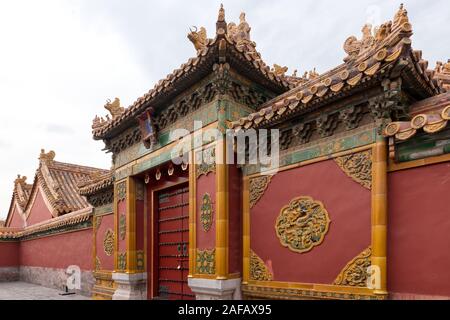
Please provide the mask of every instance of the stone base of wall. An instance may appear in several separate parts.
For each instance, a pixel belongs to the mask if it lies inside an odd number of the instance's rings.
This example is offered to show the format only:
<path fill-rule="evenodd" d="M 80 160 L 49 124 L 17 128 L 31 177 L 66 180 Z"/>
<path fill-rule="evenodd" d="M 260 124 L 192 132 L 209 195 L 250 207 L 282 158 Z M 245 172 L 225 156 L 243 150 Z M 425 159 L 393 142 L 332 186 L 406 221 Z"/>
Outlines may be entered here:
<path fill-rule="evenodd" d="M 1 267 L 0 270 L 0 282 L 9 282 L 18 281 L 20 280 L 20 276 L 19 269 L 18 267 Z"/>
<path fill-rule="evenodd" d="M 35 284 L 50 288 L 54 288 L 63 291 L 65 290 L 67 284 L 67 280 L 69 276 L 66 272 L 66 269 L 59 269 L 40 267 L 36 267 L 20 266 L 20 280 L 26 282 Z M 95 281 L 91 271 L 81 271 L 81 290 L 74 290 L 79 294 L 90 297 L 92 293 L 92 289 Z"/>
<path fill-rule="evenodd" d="M 188 278 L 188 284 L 191 289 L 196 295 L 196 300 L 242 300 L 241 287 L 241 279 L 219 280 L 210 279 Z"/>
<path fill-rule="evenodd" d="M 450 296 L 446 297 L 447 296 L 440 296 L 424 295 L 418 294 L 398 293 L 389 293 L 389 299 L 394 300 L 450 300 Z"/>

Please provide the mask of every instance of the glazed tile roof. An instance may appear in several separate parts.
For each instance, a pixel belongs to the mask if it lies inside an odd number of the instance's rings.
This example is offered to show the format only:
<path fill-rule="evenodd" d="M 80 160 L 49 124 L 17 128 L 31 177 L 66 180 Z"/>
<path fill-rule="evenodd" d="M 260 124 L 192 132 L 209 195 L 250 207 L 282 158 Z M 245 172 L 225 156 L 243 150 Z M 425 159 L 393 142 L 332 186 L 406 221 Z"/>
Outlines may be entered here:
<path fill-rule="evenodd" d="M 39 165 L 32 185 L 26 183 L 26 177 L 19 176 L 15 181 L 13 194 L 10 207 L 6 221 L 7 226 L 9 223 L 17 203 L 19 212 L 24 218 L 28 218 L 35 196 L 39 189 L 42 189 L 46 201 L 51 207 L 54 217 L 81 210 L 91 207 L 84 196 L 79 193 L 78 186 L 80 182 L 88 183 L 99 176 L 109 173 L 109 171 L 101 169 L 77 165 L 55 161 L 55 153 L 51 151 L 47 153 L 42 149 L 39 159 Z"/>
<path fill-rule="evenodd" d="M 399 140 L 403 141 L 411 138 L 416 135 L 416 133 L 422 130 L 427 133 L 431 134 L 440 132 L 447 129 L 450 118 L 450 92 L 442 94 L 426 99 L 412 105 L 411 107 L 412 121 L 393 122 L 387 125 L 383 132 L 386 137 L 394 137 Z"/>
<path fill-rule="evenodd" d="M 236 36 L 232 36 L 227 30 L 223 8 L 220 9 L 217 25 L 216 35 L 214 39 L 204 39 L 204 43 L 197 52 L 197 56 L 192 58 L 161 80 L 150 90 L 144 95 L 136 100 L 132 105 L 118 113 L 111 113 L 112 117 L 111 120 L 108 115 L 106 120 L 98 117 L 94 118 L 93 131 L 94 139 L 104 139 L 113 129 L 118 127 L 128 120 L 136 117 L 151 105 L 152 106 L 169 94 L 179 94 L 181 88 L 187 87 L 186 83 L 193 84 L 198 80 L 195 75 L 202 72 L 211 73 L 213 63 L 222 63 L 226 61 L 241 69 L 247 76 L 256 78 L 269 88 L 274 90 L 278 93 L 284 92 L 296 85 L 302 79 L 294 76 L 287 76 L 276 72 L 272 69 L 261 59 L 261 55 L 256 51 L 256 44 L 248 39 L 241 39 Z M 248 25 L 241 18 L 241 24 Z M 228 28 L 235 24 L 230 22 Z"/>
<path fill-rule="evenodd" d="M 114 178 L 112 172 L 108 172 L 103 174 L 102 174 L 95 177 L 90 181 L 83 181 L 80 183 L 78 185 L 80 195 L 85 196 L 91 195 L 95 193 L 105 189 L 113 186 Z"/>
<path fill-rule="evenodd" d="M 0 227 L 0 239 L 19 239 L 19 238 L 37 233 L 69 226 L 81 223 L 86 221 L 90 219 L 92 212 L 91 208 L 84 208 L 84 209 L 66 214 L 67 215 L 60 216 L 53 219 L 41 222 L 25 228 L 5 228 Z"/>
<path fill-rule="evenodd" d="M 259 111 L 242 118 L 229 124 L 230 128 L 237 130 L 260 126 L 280 120 L 290 116 L 311 110 L 328 100 L 334 99 L 359 86 L 389 72 L 408 72 L 412 79 L 421 90 L 429 97 L 444 91 L 441 81 L 435 77 L 435 71 L 427 70 L 428 62 L 422 58 L 422 52 L 411 50 L 412 27 L 409 21 L 406 9 L 401 6 L 393 21 L 388 22 L 375 29 L 375 34 L 372 34 L 372 26 L 366 25 L 363 29 L 363 37 L 359 40 L 355 37 L 349 37 L 343 46 L 348 55 L 344 60 L 343 64 L 315 78 L 303 83 L 291 90 L 264 104 Z"/>

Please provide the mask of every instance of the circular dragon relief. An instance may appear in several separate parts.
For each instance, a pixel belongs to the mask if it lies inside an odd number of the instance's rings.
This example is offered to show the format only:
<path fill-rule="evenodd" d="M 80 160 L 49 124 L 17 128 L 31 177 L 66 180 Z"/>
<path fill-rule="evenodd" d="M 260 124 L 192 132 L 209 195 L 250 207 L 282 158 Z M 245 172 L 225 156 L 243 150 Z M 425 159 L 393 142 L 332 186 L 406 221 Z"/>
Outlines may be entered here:
<path fill-rule="evenodd" d="M 286 206 L 282 208 L 275 225 L 276 233 L 282 245 L 288 248 L 292 251 L 300 253 L 304 253 L 309 251 L 323 242 L 325 236 L 328 231 L 330 222 L 329 215 L 322 202 L 316 201 L 310 197 L 299 197 L 294 199 Z"/>

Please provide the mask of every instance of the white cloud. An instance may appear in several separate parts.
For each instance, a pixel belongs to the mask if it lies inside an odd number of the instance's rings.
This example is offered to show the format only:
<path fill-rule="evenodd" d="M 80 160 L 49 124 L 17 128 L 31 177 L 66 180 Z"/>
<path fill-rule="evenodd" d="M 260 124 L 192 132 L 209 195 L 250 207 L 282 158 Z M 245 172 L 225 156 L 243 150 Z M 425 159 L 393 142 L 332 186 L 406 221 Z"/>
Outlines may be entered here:
<path fill-rule="evenodd" d="M 40 1 L 6 0 L 0 2 L 0 98 L 2 102 L 0 120 L 0 217 L 5 216 L 8 209 L 14 179 L 17 173 L 27 175 L 32 181 L 40 148 L 55 149 L 57 160 L 106 168 L 110 166 L 110 156 L 102 152 L 103 143 L 92 141 L 90 125 L 95 114 L 104 114 L 102 107 L 107 98 L 120 97 L 124 105 L 129 105 L 162 78 L 194 54 L 194 49 L 186 37 L 189 25 L 203 25 L 213 35 L 220 0 L 173 1 L 115 0 L 44 0 Z M 450 8 L 445 0 L 430 1 L 410 0 L 377 1 L 373 0 L 351 1 L 307 0 L 303 1 L 235 0 L 224 0 L 227 20 L 237 21 L 241 10 L 247 11 L 247 19 L 252 28 L 252 36 L 267 63 L 283 64 L 302 72 L 316 67 L 321 73 L 341 63 L 344 56 L 342 45 L 345 39 L 352 34 L 358 35 L 362 25 L 376 13 L 382 22 L 392 18 L 400 2 L 405 2 L 414 30 L 413 47 L 422 51 L 432 67 L 436 61 L 450 58 L 449 48 L 446 42 L 447 31 L 444 27 L 450 19 Z"/>

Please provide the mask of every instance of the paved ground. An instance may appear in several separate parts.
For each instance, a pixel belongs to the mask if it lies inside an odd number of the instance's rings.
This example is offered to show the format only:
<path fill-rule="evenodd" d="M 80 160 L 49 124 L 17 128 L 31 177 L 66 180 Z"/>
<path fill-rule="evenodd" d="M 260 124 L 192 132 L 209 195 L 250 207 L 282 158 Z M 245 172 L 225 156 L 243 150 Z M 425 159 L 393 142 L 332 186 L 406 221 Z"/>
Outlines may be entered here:
<path fill-rule="evenodd" d="M 0 282 L 0 300 L 90 300 L 90 298 L 79 295 L 60 296 L 61 291 L 54 289 L 46 288 L 41 286 L 23 282 L 6 282 L 4 283 Z"/>

